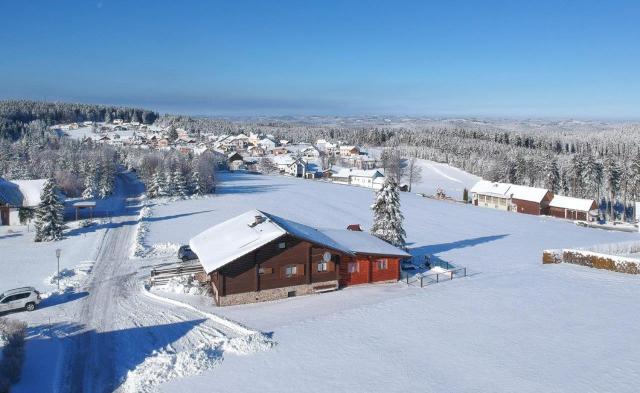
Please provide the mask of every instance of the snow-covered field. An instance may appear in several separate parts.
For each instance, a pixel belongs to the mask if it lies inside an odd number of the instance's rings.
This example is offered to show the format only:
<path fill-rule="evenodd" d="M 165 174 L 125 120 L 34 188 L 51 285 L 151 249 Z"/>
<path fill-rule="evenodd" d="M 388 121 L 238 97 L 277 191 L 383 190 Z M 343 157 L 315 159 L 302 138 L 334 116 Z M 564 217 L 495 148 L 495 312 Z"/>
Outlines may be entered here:
<path fill-rule="evenodd" d="M 86 228 L 78 228 L 76 223 L 71 223 L 66 238 L 58 242 L 47 242 L 35 243 L 33 239 L 35 234 L 32 224 L 29 231 L 26 226 L 0 226 L 0 272 L 0 292 L 20 286 L 32 286 L 42 292 L 51 292 L 57 290 L 57 281 L 51 280 L 57 273 L 57 266 L 56 249 L 61 249 L 60 267 L 63 277 L 62 284 L 71 284 L 68 279 L 77 267 L 79 272 L 85 266 L 93 261 L 100 245 L 100 241 L 106 230 L 104 224 Z"/>
<path fill-rule="evenodd" d="M 464 188 L 470 189 L 482 178 L 446 164 L 434 162 L 428 160 L 418 159 L 417 163 L 422 169 L 421 181 L 413 185 L 412 192 L 434 195 L 438 189 L 444 190 L 445 194 L 456 200 L 462 200 Z"/>
<path fill-rule="evenodd" d="M 636 341 L 640 333 L 638 277 L 566 265 L 542 266 L 541 251 L 547 248 L 576 247 L 636 239 L 639 234 L 611 232 L 579 227 L 570 222 L 547 217 L 536 217 L 426 199 L 403 192 L 402 201 L 410 247 L 415 255 L 429 254 L 469 269 L 469 277 L 424 288 L 408 287 L 403 283 L 350 288 L 332 293 L 260 304 L 221 308 L 206 304 L 206 298 L 180 295 L 203 308 L 265 332 L 272 332 L 277 345 L 272 350 L 247 357 L 231 357 L 218 367 L 201 375 L 168 382 L 161 387 L 165 392 L 218 390 L 231 392 L 274 391 L 282 392 L 371 391 L 485 392 L 506 391 L 533 392 L 543 391 L 574 392 L 597 391 L 635 392 L 640 381 L 640 344 Z M 210 226 L 255 207 L 314 226 L 341 228 L 353 223 L 371 226 L 372 190 L 293 178 L 238 174 L 221 174 L 223 182 L 216 197 L 153 205 L 145 242 L 148 248 L 157 243 L 186 244 L 189 238 Z"/>
<path fill-rule="evenodd" d="M 355 222 L 370 228 L 373 191 L 363 188 L 287 177 L 221 173 L 219 191 L 215 196 L 175 201 L 148 201 L 148 209 L 130 208 L 111 225 L 84 230 L 60 242 L 36 244 L 29 241 L 31 233 L 0 231 L 1 279 L 2 286 L 33 285 L 49 293 L 56 285 L 43 283 L 55 270 L 55 247 L 63 249 L 61 262 L 68 285 L 79 286 L 74 292 L 54 298 L 34 313 L 14 313 L 9 316 L 30 322 L 25 374 L 15 391 L 49 391 L 57 388 L 138 391 L 309 392 L 343 391 L 358 392 L 488 392 L 505 391 L 598 392 L 602 391 L 635 392 L 640 382 L 640 317 L 638 277 L 569 265 L 541 265 L 542 249 L 579 247 L 638 239 L 638 234 L 583 228 L 563 220 L 510 213 L 424 198 L 411 193 L 400 194 L 411 253 L 418 255 L 428 254 L 468 269 L 469 277 L 421 288 L 402 283 L 353 287 L 331 293 L 258 304 L 217 308 L 207 296 L 186 294 L 180 282 L 168 292 L 154 291 L 146 297 L 140 283 L 154 263 L 174 261 L 177 247 L 212 225 L 254 208 L 316 226 L 340 229 Z M 141 258 L 128 259 L 138 240 Z M 447 176 L 461 180 L 463 175 L 437 168 Z M 267 333 L 257 336 L 245 333 L 255 330 Z"/>

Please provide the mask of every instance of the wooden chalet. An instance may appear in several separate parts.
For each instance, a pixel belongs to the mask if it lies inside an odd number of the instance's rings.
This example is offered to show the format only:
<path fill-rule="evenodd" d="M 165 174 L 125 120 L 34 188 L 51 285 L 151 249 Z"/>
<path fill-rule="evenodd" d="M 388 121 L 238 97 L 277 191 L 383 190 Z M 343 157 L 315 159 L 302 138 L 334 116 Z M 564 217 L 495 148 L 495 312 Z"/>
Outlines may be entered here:
<path fill-rule="evenodd" d="M 218 305 L 231 305 L 264 301 L 328 291 L 351 285 L 379 282 L 396 282 L 400 277 L 400 261 L 411 255 L 365 232 L 348 230 L 318 229 L 256 210 L 252 210 L 208 229 L 191 239 L 190 246 L 198 257 L 209 279 L 215 300 Z"/>

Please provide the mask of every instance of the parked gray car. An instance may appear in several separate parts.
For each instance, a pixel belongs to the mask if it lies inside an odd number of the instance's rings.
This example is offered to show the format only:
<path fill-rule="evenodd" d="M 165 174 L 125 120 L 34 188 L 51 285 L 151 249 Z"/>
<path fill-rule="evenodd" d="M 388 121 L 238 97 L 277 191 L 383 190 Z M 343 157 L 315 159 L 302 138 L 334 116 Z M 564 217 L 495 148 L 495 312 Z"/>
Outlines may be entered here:
<path fill-rule="evenodd" d="M 23 287 L 10 290 L 0 294 L 0 313 L 16 310 L 24 309 L 28 311 L 33 311 L 40 302 L 41 298 L 40 294 L 34 287 Z"/>

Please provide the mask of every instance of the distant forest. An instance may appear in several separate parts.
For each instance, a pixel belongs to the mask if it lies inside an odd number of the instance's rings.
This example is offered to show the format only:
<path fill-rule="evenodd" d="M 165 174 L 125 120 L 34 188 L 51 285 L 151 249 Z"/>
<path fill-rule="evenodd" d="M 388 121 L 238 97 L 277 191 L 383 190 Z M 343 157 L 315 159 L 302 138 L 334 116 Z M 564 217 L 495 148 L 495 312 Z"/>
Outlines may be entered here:
<path fill-rule="evenodd" d="M 11 139 L 15 140 L 28 133 L 44 129 L 49 126 L 56 124 L 89 121 L 103 122 L 118 118 L 128 122 L 135 121 L 146 124 L 152 124 L 159 117 L 156 112 L 142 109 L 111 106 L 86 104 L 46 102 L 20 100 L 18 101 L 0 101 L 0 138 Z"/>

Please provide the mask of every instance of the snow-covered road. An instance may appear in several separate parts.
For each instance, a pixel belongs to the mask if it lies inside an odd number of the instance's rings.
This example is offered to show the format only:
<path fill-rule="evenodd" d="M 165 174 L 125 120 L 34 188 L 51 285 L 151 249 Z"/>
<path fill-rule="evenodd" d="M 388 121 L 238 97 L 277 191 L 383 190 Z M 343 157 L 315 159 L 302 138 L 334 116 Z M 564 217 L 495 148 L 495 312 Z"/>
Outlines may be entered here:
<path fill-rule="evenodd" d="M 64 339 L 64 352 L 60 391 L 77 392 L 148 391 L 153 389 L 157 384 L 179 376 L 194 374 L 219 364 L 226 349 L 243 354 L 270 344 L 261 334 L 247 335 L 245 329 L 239 326 L 236 330 L 233 323 L 222 324 L 189 309 L 159 301 L 144 295 L 141 279 L 138 275 L 139 261 L 129 259 L 129 253 L 138 223 L 141 187 L 133 178 L 121 175 L 122 195 L 122 210 L 109 226 L 97 256 L 93 271 L 84 290 L 89 293 L 77 307 L 76 329 Z"/>

